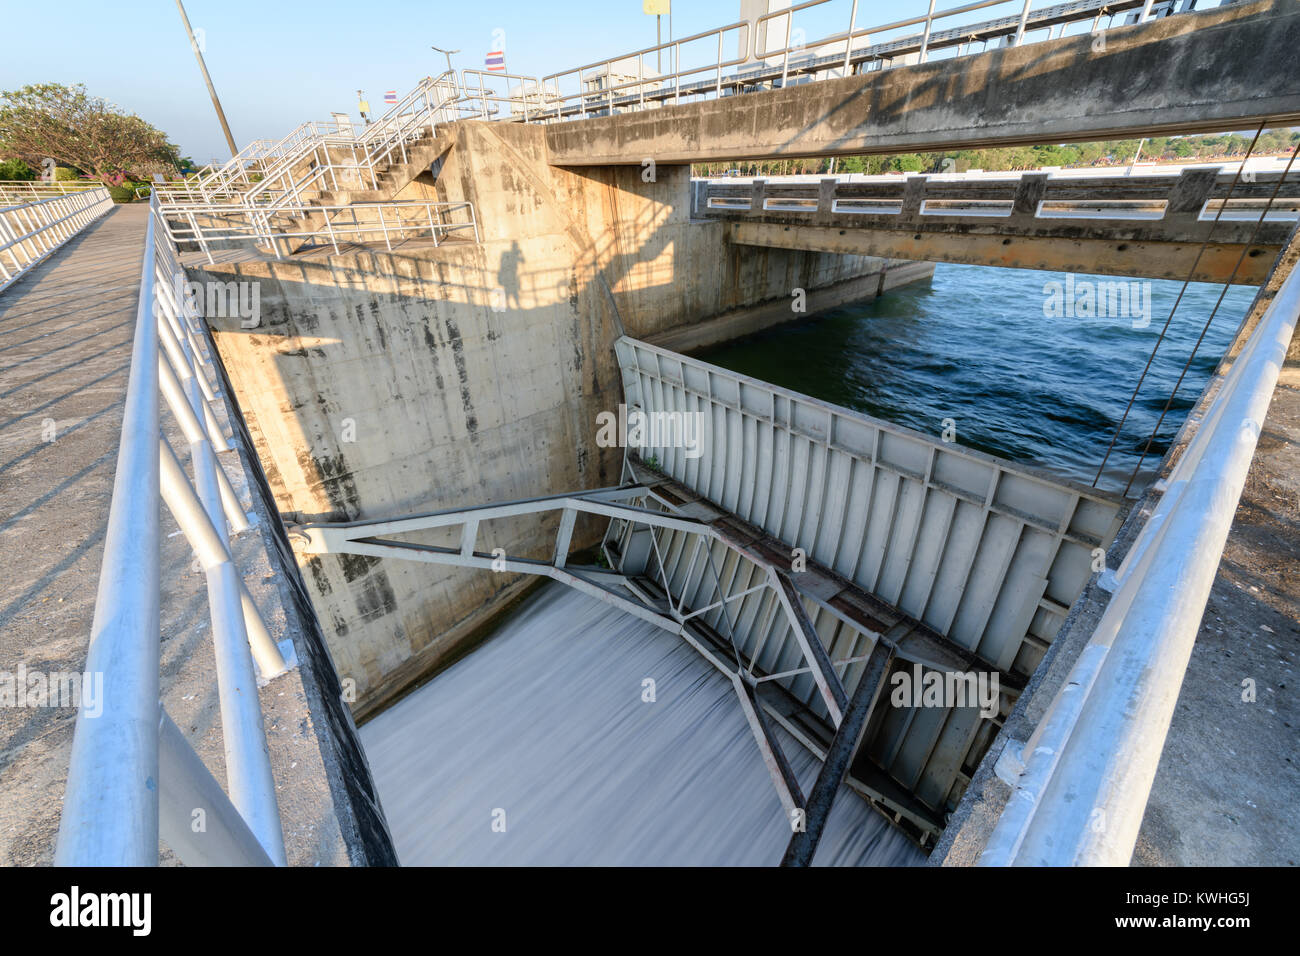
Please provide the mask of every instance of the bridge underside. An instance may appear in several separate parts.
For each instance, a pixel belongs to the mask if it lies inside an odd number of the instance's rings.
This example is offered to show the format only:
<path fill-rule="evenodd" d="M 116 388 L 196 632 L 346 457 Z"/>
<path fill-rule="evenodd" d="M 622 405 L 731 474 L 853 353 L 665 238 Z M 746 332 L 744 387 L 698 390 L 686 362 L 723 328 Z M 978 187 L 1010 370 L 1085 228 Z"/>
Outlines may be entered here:
<path fill-rule="evenodd" d="M 1300 73 L 1288 68 L 1300 46 L 1300 8 L 1289 0 L 1258 0 L 1106 31 L 1102 44 L 1094 36 L 1082 35 L 839 79 L 547 126 L 549 162 L 563 166 L 640 164 L 649 157 L 659 164 L 828 155 L 876 154 L 1026 144 L 1092 141 L 1300 124 Z"/>
<path fill-rule="evenodd" d="M 1207 245 L 1110 239 L 1031 238 L 1022 236 L 951 234 L 902 234 L 896 231 L 861 229 L 847 231 L 829 227 L 736 223 L 729 231 L 728 240 L 737 245 L 828 253 L 846 253 L 914 260 L 1137 278 L 1256 285 L 1263 281 L 1281 246 L 1251 245 L 1239 266 L 1243 248 L 1225 243 Z"/>

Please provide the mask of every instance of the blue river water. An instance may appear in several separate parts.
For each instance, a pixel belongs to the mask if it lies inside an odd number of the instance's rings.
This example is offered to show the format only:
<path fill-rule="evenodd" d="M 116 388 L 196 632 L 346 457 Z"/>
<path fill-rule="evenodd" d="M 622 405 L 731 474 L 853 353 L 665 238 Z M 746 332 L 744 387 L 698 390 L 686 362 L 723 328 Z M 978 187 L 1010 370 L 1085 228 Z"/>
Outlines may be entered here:
<path fill-rule="evenodd" d="M 1182 287 L 1182 282 L 1123 279 L 940 263 L 931 280 L 894 289 L 871 301 L 829 310 L 740 341 L 697 353 L 702 360 L 936 436 L 951 418 L 957 443 L 1091 485 L 1140 374 Z M 1195 283 L 1187 287 L 1098 486 L 1122 491 L 1224 286 Z M 1148 482 L 1173 437 L 1205 385 L 1249 307 L 1256 287 L 1235 285 L 1227 291 L 1134 483 L 1135 492 Z M 1099 282 L 1122 282 L 1128 289 L 1098 287 Z"/>

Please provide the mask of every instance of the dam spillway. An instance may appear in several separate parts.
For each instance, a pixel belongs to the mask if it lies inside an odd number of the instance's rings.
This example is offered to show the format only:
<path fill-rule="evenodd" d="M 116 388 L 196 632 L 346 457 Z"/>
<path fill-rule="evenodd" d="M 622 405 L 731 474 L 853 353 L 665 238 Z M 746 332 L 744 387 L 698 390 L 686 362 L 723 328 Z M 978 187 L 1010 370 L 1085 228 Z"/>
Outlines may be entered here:
<path fill-rule="evenodd" d="M 1278 128 L 1300 117 L 1294 76 L 1261 76 L 1258 62 L 1296 46 L 1300 13 L 1280 0 L 1195 6 L 1087 0 L 931 36 L 932 9 L 914 50 L 859 25 L 805 50 L 771 51 L 769 26 L 832 2 L 812 0 L 708 33 L 739 41 L 739 61 L 706 63 L 707 78 L 642 76 L 646 50 L 569 76 L 486 78 L 473 68 L 427 76 L 372 124 L 307 123 L 186 181 L 154 183 L 149 209 L 111 221 L 145 230 L 135 334 L 112 355 L 131 376 L 86 671 L 107 671 L 120 707 L 103 723 L 83 702 L 60 825 L 63 860 L 150 862 L 160 840 L 184 863 L 320 861 L 446 863 L 1114 864 L 1183 852 L 1198 814 L 1152 782 L 1167 737 L 1184 773 L 1197 764 L 1167 731 L 1184 673 L 1205 697 L 1197 723 L 1218 728 L 1217 701 L 1255 698 L 1187 665 L 1215 573 L 1239 590 L 1295 591 L 1265 558 L 1253 584 L 1224 541 L 1251 520 L 1287 544 L 1292 496 L 1242 494 L 1258 442 L 1265 479 L 1286 487 L 1286 456 L 1263 416 L 1295 384 L 1300 135 Z M 1011 317 L 962 316 L 975 339 L 937 349 L 892 331 L 854 344 L 884 365 L 858 367 L 776 346 L 808 383 L 702 354 L 799 340 L 798 327 L 928 280 L 938 264 L 1056 271 L 1061 301 L 1049 307 L 1047 289 L 996 290 Z M 200 707 L 169 678 L 152 617 L 163 599 L 188 620 L 187 544 L 203 570 L 218 678 Z M 26 206 L 63 210 L 92 239 L 98 226 L 63 186 L 30 186 L 5 220 L 19 291 L 76 232 L 27 220 Z M 1286 796 L 1268 792 L 1232 852 L 1247 861 L 1285 855 Z M 1259 666 L 1261 703 L 1283 688 L 1296 615 L 1249 610 L 1224 629 L 1280 634 L 1278 660 Z M 1122 143 L 1067 155 L 1059 144 L 1125 134 L 1148 136 L 1164 170 L 1076 174 L 1128 161 Z M 991 158 L 992 176 L 898 151 L 1021 147 L 1033 158 Z M 1163 136 L 1257 123 L 1256 141 L 1227 136 L 1221 152 L 1175 150 Z M 314 778 L 330 836 L 318 840 L 283 765 Z M 38 355 L 17 353 L 22 428 L 34 433 Z M 1128 328 L 1084 324 L 1079 287 L 1093 288 Z M 281 601 L 268 603 L 240 549 L 264 556 Z M 196 801 L 176 781 L 199 788 L 220 834 L 186 826 Z M 1164 325 L 1149 285 L 1182 280 Z M 668 437 L 631 437 L 629 419 L 669 423 Z M 1054 350 L 1070 374 L 1052 382 L 1033 365 Z M 890 416 L 876 399 L 911 391 L 911 413 Z M 918 95 L 938 82 L 970 91 L 954 102 Z M 40 580 L 6 602 L 6 615 L 45 593 Z M 50 416 L 41 439 L 87 434 Z M 1137 838 L 1150 793 L 1154 824 L 1174 831 Z M 103 819 L 128 820 L 126 837 L 107 835 Z M 57 366 L 81 387 L 84 361 Z M 280 720 L 291 699 L 311 720 Z M 1086 78 L 1096 96 L 1061 96 Z M 898 110 L 860 110 L 881 95 Z M 1058 345 L 1045 330 L 1070 319 Z"/>
<path fill-rule="evenodd" d="M 791 831 L 730 685 L 685 642 L 622 612 L 552 582 L 525 600 L 484 644 L 361 727 L 361 735 L 402 865 L 766 865 L 779 858 Z M 916 865 L 925 862 L 924 852 L 858 796 L 846 792 L 834 807 L 815 861 L 819 865 Z M 810 789 L 819 763 L 792 743 L 787 749 L 801 781 Z M 497 810 L 504 811 L 504 833 L 492 827 Z M 646 679 L 654 681 L 654 701 L 647 700 Z"/>

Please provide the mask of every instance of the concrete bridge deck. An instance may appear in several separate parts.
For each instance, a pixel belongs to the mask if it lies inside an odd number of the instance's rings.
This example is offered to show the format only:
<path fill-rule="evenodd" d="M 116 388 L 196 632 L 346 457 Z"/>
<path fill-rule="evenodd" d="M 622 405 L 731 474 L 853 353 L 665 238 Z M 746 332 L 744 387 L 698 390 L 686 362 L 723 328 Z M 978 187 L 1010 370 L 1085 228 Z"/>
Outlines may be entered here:
<path fill-rule="evenodd" d="M 0 585 L 0 865 L 48 864 L 52 860 L 77 708 L 5 705 L 6 678 L 20 681 L 28 675 L 81 672 L 86 656 L 121 429 L 148 209 L 145 205 L 118 206 L 0 295 L 0 562 L 6 571 Z M 289 863 L 302 865 L 383 862 L 366 854 L 344 777 L 349 758 L 321 695 L 337 678 L 320 667 L 321 655 L 290 590 L 272 531 L 276 517 L 266 510 L 244 449 L 223 456 L 237 495 L 260 518 L 259 526 L 231 540 L 235 559 L 275 638 L 292 638 L 302 665 L 262 688 L 261 704 L 278 787 Z M 224 780 L 224 759 L 203 576 L 191 567 L 192 554 L 169 512 L 162 508 L 162 696 L 169 712 L 218 780 Z M 164 431 L 185 464 L 188 446 L 171 416 L 163 412 Z M 224 401 L 216 409 L 228 431 L 234 423 Z"/>
<path fill-rule="evenodd" d="M 1292 0 L 1257 0 L 1106 30 L 1102 42 L 1086 34 L 796 86 L 547 125 L 549 161 L 561 166 L 694 162 L 948 150 L 1019 144 L 1075 142 L 1254 128 L 1262 123 L 1277 127 L 1300 123 L 1300 74 L 1286 68 L 1300 44 L 1300 10 Z"/>

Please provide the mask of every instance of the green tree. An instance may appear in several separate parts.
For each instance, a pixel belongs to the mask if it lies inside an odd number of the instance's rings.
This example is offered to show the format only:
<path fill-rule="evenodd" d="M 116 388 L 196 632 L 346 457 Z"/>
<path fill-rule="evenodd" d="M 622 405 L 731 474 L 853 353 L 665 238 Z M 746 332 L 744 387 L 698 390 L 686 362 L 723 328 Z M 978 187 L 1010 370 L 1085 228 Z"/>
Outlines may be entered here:
<path fill-rule="evenodd" d="M 39 166 L 46 156 L 89 172 L 103 182 L 113 175 L 132 174 L 142 177 L 152 172 L 172 171 L 180 164 L 178 150 L 164 134 L 134 114 L 126 113 L 102 98 L 90 96 L 83 85 L 32 84 L 15 91 L 0 91 L 0 154 L 15 156 Z"/>
<path fill-rule="evenodd" d="M 36 179 L 36 172 L 22 159 L 10 159 L 0 160 L 0 181 L 30 181 Z"/>

